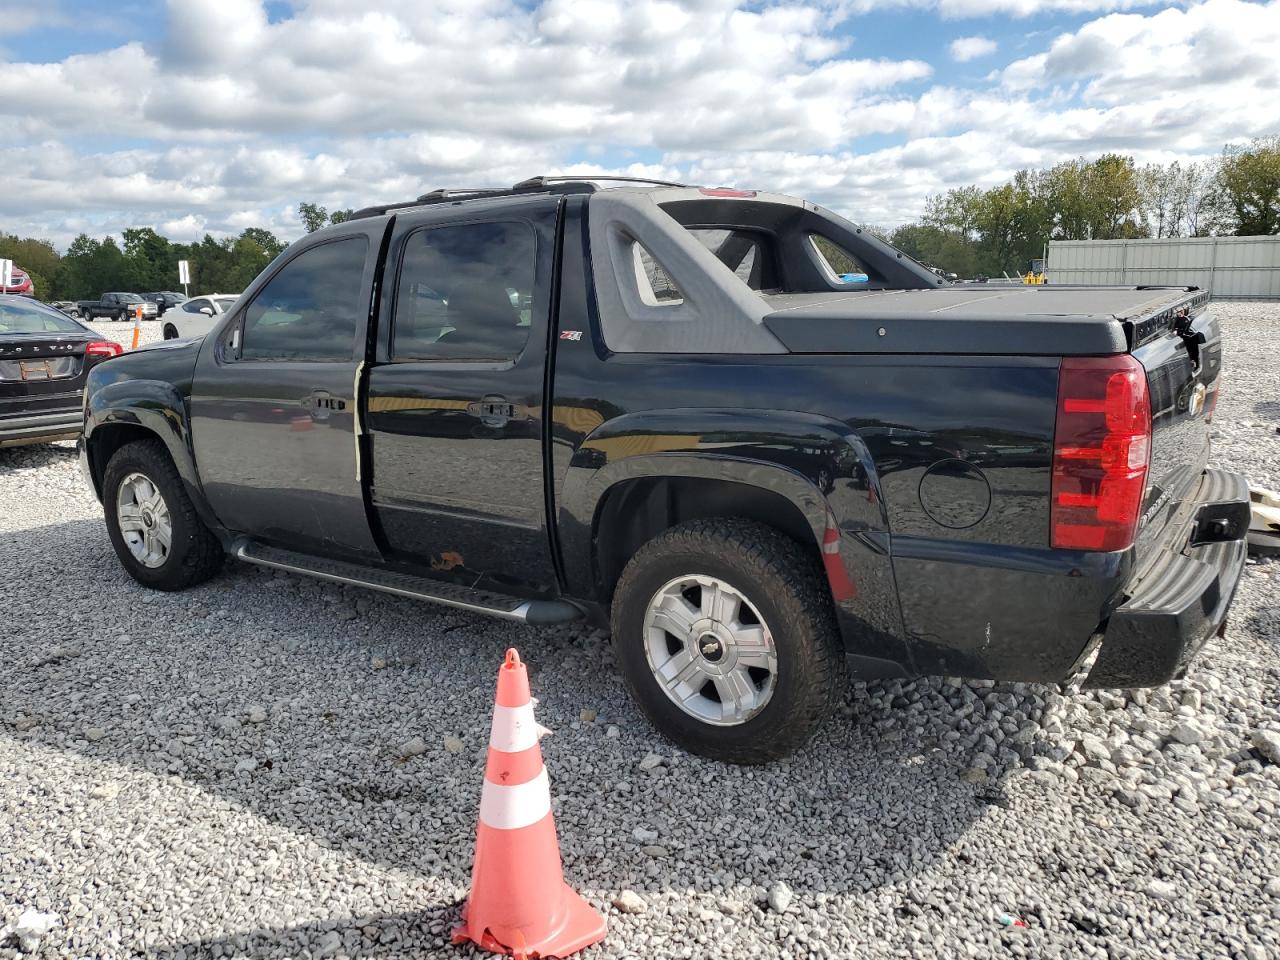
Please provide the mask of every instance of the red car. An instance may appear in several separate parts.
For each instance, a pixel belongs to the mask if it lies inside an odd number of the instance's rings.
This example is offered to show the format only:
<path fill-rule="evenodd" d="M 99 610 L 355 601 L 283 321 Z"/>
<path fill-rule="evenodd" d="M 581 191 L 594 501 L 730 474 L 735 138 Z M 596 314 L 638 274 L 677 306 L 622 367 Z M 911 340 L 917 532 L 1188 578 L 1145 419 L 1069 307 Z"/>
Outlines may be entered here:
<path fill-rule="evenodd" d="M 0 294 L 8 294 L 31 297 L 35 296 L 34 284 L 29 275 L 14 265 L 11 278 L 12 283 L 0 289 Z"/>

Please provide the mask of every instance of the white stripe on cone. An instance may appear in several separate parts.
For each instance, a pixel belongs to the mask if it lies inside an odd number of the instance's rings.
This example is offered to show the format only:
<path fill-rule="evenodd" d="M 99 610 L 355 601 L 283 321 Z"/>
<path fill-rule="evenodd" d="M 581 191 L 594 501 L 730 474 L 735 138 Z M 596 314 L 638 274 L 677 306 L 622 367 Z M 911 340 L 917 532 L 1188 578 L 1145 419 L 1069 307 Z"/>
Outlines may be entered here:
<path fill-rule="evenodd" d="M 537 823 L 551 811 L 548 775 L 544 767 L 533 780 L 520 785 L 504 786 L 495 784 L 485 780 L 482 789 L 479 818 L 482 823 L 496 829 L 517 829 Z"/>
<path fill-rule="evenodd" d="M 508 753 L 521 752 L 534 746 L 538 741 L 539 725 L 535 722 L 532 702 L 518 707 L 495 706 L 491 726 L 490 746 L 494 749 Z"/>

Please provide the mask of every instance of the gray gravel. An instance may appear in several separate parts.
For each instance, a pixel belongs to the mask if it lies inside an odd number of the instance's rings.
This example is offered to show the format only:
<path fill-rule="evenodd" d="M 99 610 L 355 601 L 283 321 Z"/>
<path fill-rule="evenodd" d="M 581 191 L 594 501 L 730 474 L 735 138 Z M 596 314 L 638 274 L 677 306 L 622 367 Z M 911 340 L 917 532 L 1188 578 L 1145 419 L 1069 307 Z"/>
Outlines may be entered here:
<path fill-rule="evenodd" d="M 106 540 L 99 507 L 81 486 L 71 444 L 0 451 L 0 858 L 0 957 L 28 948 L 40 956 L 473 956 L 444 944 L 466 890 L 495 673 L 506 647 L 517 643 L 531 667 L 555 801 L 568 879 L 609 918 L 610 936 L 592 957 L 937 957 L 1280 958 L 1279 768 L 1273 751 L 1280 735 L 1280 564 L 1249 565 L 1225 640 L 1214 642 L 1189 679 L 1157 690 L 1083 695 L 1040 686 L 926 681 L 852 688 L 839 716 L 800 756 L 763 769 L 736 769 L 689 757 L 658 740 L 625 697 L 603 635 L 577 628 L 533 631 L 412 602 L 234 565 L 212 583 L 176 596 L 143 591 L 123 574 Z M 1280 305 L 1225 305 L 1229 382 L 1216 417 L 1218 462 L 1279 486 Z M 125 340 L 122 324 L 99 327 Z"/>

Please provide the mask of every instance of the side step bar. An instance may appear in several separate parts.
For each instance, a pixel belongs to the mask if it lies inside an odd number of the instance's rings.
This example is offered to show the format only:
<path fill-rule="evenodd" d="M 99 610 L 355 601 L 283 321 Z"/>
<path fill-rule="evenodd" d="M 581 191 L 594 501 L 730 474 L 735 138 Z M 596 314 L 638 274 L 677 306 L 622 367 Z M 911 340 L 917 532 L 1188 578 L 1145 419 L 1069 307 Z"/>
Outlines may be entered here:
<path fill-rule="evenodd" d="M 238 559 L 257 565 L 385 592 L 534 625 L 551 625 L 571 622 L 582 618 L 583 611 L 564 600 L 529 600 L 342 561 L 336 561 L 273 547 L 243 538 L 233 543 L 233 553 Z"/>

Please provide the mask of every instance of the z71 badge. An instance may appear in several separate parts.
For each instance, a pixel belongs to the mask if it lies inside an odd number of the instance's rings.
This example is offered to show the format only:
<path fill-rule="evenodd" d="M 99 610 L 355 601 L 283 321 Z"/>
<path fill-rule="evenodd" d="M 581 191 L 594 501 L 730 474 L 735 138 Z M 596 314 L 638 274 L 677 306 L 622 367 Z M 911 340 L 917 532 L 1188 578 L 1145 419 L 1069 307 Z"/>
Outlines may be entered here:
<path fill-rule="evenodd" d="M 580 341 L 582 338 L 582 331 L 576 330 L 563 330 L 560 335 L 560 340 L 575 341 Z"/>

